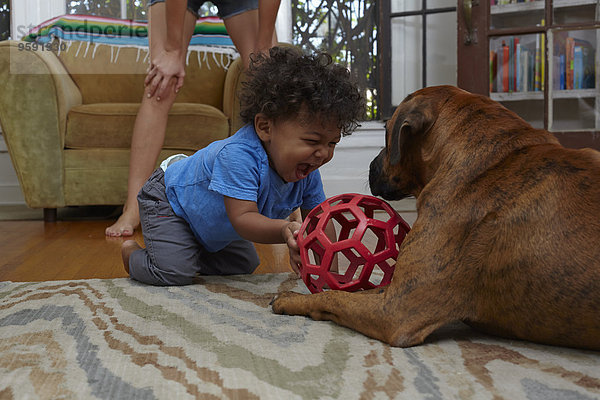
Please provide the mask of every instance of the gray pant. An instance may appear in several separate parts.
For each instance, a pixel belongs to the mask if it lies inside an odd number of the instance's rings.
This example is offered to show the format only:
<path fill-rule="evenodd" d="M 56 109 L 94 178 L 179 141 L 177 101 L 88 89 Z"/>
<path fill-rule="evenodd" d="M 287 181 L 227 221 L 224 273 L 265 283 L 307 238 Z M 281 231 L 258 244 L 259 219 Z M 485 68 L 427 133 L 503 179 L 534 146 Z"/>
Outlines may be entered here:
<path fill-rule="evenodd" d="M 146 248 L 132 252 L 129 261 L 130 276 L 135 280 L 154 285 L 183 285 L 193 283 L 196 275 L 223 275 L 252 273 L 260 262 L 253 243 L 243 240 L 232 242 L 226 248 L 214 253 L 208 252 L 196 239 L 188 223 L 174 213 L 166 197 L 163 171 L 159 168 L 152 175 L 139 192 L 138 197 L 140 220 Z"/>

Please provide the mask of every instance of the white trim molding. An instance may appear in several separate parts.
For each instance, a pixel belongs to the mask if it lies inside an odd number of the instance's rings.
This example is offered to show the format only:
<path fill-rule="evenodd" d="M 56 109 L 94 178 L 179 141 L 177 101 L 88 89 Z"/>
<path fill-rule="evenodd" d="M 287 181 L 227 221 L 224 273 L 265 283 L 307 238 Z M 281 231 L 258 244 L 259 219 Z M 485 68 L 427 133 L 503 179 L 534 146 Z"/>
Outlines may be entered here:
<path fill-rule="evenodd" d="M 292 43 L 292 17 L 291 0 L 281 0 L 275 27 L 278 41 L 284 43 Z"/>
<path fill-rule="evenodd" d="M 28 34 L 29 30 L 35 27 L 41 23 L 49 19 L 66 13 L 66 0 L 19 0 L 11 2 L 11 38 L 17 40 Z"/>

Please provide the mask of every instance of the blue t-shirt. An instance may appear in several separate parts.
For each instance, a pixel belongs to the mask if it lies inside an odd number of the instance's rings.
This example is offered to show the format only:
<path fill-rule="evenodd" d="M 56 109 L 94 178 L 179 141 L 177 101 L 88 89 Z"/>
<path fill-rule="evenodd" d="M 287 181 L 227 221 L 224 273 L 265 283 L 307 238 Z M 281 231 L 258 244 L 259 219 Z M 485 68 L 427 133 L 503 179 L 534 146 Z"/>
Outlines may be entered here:
<path fill-rule="evenodd" d="M 165 183 L 167 197 L 175 213 L 187 221 L 201 244 L 211 253 L 222 249 L 232 241 L 241 239 L 229 221 L 225 208 L 223 196 L 256 202 L 259 211 L 262 215 L 274 219 L 283 219 L 288 217 L 294 209 L 299 207 L 310 210 L 325 200 L 320 174 L 317 169 L 299 182 L 287 183 L 270 167 L 266 152 L 251 123 L 240 129 L 236 134 L 223 140 L 216 141 L 187 158 L 176 162 L 169 166 L 165 173 Z"/>

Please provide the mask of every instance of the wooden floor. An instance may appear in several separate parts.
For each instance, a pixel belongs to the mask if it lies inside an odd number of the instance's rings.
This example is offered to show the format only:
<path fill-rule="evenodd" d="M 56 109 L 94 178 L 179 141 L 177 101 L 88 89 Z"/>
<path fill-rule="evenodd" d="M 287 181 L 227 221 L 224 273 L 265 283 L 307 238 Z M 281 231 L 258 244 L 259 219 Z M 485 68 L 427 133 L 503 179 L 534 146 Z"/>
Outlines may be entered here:
<path fill-rule="evenodd" d="M 114 221 L 110 220 L 74 221 L 60 221 L 53 223 L 37 221 L 0 221 L 0 281 L 37 281 L 106 278 L 118 278 L 127 276 L 121 261 L 120 248 L 124 239 L 104 237 L 104 229 Z M 291 272 L 286 245 L 256 245 L 261 261 L 256 273 L 283 272 Z M 143 239 L 139 232 L 133 237 L 143 246 Z"/>

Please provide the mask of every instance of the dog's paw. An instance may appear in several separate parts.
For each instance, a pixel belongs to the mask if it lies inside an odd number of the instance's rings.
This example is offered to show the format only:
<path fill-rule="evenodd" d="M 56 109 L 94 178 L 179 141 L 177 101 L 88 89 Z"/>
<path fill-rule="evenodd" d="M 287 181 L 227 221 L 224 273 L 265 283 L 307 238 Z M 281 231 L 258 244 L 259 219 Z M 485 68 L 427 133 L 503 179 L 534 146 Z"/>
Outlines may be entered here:
<path fill-rule="evenodd" d="M 284 315 L 289 314 L 293 314 L 289 311 L 292 304 L 295 298 L 301 297 L 302 295 L 297 293 L 291 292 L 283 292 L 275 295 L 271 301 L 270 304 L 274 313 Z"/>

